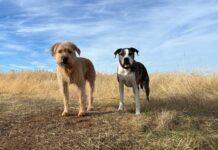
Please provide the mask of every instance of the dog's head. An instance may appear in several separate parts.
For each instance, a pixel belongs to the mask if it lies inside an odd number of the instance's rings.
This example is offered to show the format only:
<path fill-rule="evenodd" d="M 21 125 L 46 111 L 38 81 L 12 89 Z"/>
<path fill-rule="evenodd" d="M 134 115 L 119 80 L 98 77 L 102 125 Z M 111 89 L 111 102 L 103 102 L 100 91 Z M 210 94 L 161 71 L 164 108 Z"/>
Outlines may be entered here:
<path fill-rule="evenodd" d="M 138 56 L 138 52 L 139 52 L 137 49 L 130 47 L 132 48 L 122 48 L 118 49 L 114 52 L 115 58 L 118 53 L 119 55 L 119 60 L 120 64 L 123 68 L 127 69 L 131 67 L 134 61 L 135 52 L 136 52 Z"/>
<path fill-rule="evenodd" d="M 54 44 L 51 48 L 50 50 L 53 57 L 54 56 L 56 61 L 58 65 L 63 65 L 61 66 L 67 65 L 71 64 L 69 63 L 71 62 L 77 57 L 76 54 L 77 52 L 79 56 L 80 54 L 80 49 L 74 44 L 70 42 L 61 42 Z"/>

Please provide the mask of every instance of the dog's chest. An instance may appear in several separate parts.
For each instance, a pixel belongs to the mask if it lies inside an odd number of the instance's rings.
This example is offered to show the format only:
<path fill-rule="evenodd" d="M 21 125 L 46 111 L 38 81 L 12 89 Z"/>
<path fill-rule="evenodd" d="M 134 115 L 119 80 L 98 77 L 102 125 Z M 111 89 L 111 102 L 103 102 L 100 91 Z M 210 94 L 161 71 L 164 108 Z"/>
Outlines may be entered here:
<path fill-rule="evenodd" d="M 61 79 L 61 80 L 65 81 L 69 83 L 76 83 L 77 79 L 78 80 L 80 79 L 76 77 L 76 75 L 73 70 L 64 68 L 58 68 L 57 72 L 58 70 L 58 75 Z"/>
<path fill-rule="evenodd" d="M 136 80 L 135 79 L 135 73 L 130 71 L 131 70 L 120 68 L 118 68 L 118 76 L 119 82 L 120 82 L 124 84 L 129 87 L 132 87 Z"/>

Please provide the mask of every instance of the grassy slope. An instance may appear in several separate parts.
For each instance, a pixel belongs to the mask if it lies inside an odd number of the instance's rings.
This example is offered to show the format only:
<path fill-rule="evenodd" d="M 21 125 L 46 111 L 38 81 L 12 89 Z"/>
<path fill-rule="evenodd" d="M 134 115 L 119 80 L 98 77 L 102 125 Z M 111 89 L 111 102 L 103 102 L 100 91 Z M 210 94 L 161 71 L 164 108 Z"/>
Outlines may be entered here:
<path fill-rule="evenodd" d="M 59 92 L 55 74 L 46 72 L 24 72 L 22 73 L 16 73 L 0 74 L 0 149 L 100 149 L 218 149 L 218 76 L 205 76 L 181 74 L 156 74 L 151 76 L 151 102 L 146 102 L 144 94 L 141 94 L 143 107 L 143 113 L 139 116 L 134 116 L 134 103 L 131 89 L 125 89 L 125 113 L 120 113 L 116 112 L 119 97 L 117 86 L 116 75 L 106 75 L 98 74 L 95 96 L 95 111 L 91 112 L 86 116 L 82 118 L 77 117 L 78 107 L 76 88 L 71 86 L 71 111 L 72 115 L 68 117 L 60 117 L 63 107 L 62 98 Z"/>

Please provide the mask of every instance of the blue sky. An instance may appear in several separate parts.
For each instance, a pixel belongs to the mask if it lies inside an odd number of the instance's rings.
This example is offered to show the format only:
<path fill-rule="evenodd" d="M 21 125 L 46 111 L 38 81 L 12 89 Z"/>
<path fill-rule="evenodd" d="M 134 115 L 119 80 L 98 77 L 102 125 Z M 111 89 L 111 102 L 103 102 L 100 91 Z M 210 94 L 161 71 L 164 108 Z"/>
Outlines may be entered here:
<path fill-rule="evenodd" d="M 218 68 L 218 0 L 145 0 L 49 0 L 0 0 L 0 71 L 17 70 L 33 70 L 37 69 L 50 70 L 55 70 L 55 63 L 49 52 L 50 47 L 56 42 L 63 41 L 71 41 L 78 45 L 81 50 L 81 56 L 90 58 L 93 62 L 98 72 L 115 73 L 118 62 L 114 57 L 113 52 L 117 49 L 123 47 L 136 47 L 139 51 L 139 55 L 136 60 L 143 62 L 147 68 L 149 72 L 197 71 L 204 72 L 217 72 Z"/>

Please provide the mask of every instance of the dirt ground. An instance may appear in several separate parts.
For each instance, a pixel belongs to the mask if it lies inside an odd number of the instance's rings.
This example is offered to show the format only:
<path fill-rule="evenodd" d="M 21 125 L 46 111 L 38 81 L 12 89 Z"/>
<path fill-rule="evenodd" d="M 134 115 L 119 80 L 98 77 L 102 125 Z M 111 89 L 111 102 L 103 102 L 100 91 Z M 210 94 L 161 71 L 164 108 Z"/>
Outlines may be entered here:
<path fill-rule="evenodd" d="M 168 106 L 168 102 L 157 102 L 152 102 L 143 106 L 145 112 L 139 116 L 134 116 L 134 106 L 131 100 L 127 102 L 126 110 L 123 114 L 116 111 L 118 103 L 117 99 L 103 100 L 97 100 L 95 111 L 89 113 L 84 117 L 77 117 L 78 109 L 76 102 L 71 101 L 71 115 L 68 117 L 61 117 L 61 113 L 63 109 L 62 101 L 42 99 L 26 95 L 19 95 L 1 94 L 0 107 L 0 149 L 4 150 L 21 149 L 47 149 L 121 149 L 217 149 L 218 109 L 217 104 L 212 102 L 206 105 L 211 105 L 210 110 L 204 106 L 189 107 L 183 103 Z M 194 109 L 202 107 L 201 112 Z"/>

